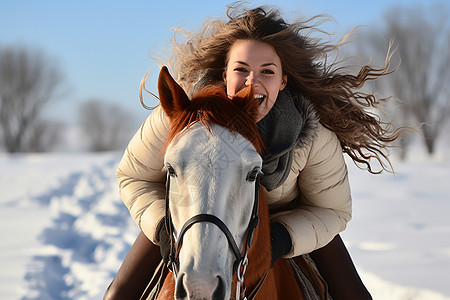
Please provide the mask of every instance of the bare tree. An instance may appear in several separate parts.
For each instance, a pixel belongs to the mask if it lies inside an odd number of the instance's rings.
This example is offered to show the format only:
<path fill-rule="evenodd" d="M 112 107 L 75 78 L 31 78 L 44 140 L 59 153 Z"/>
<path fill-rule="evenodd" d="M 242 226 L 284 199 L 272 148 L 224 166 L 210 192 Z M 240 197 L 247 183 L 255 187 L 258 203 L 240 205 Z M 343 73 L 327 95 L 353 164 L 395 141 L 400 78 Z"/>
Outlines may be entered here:
<path fill-rule="evenodd" d="M 357 32 L 357 55 L 365 60 L 370 59 L 370 62 L 376 65 L 383 65 L 386 57 L 380 57 L 379 54 L 386 54 L 392 41 L 391 50 L 396 50 L 391 61 L 392 68 L 399 67 L 396 72 L 376 82 L 375 90 L 382 97 L 394 96 L 388 104 L 388 108 L 383 116 L 399 126 L 405 126 L 420 127 L 424 144 L 429 154 L 434 154 L 436 144 L 442 134 L 450 116 L 450 22 L 448 13 L 449 9 L 445 4 L 438 4 L 433 6 L 423 7 L 419 6 L 397 7 L 390 10 L 376 26 L 360 28 Z M 406 134 L 398 141 L 401 148 L 400 154 L 404 157 L 412 135 Z"/>
<path fill-rule="evenodd" d="M 450 29 L 447 10 L 437 6 L 432 9 L 411 9 L 394 11 L 387 17 L 389 32 L 397 42 L 398 47 L 402 62 L 398 74 L 391 83 L 394 87 L 398 96 L 405 101 L 405 111 L 424 125 L 421 128 L 427 150 L 431 155 L 434 151 L 437 140 L 450 114 L 450 91 L 449 87 L 450 79 Z"/>
<path fill-rule="evenodd" d="M 52 150 L 55 146 L 59 145 L 62 139 L 66 126 L 60 122 L 47 120 L 38 119 L 35 123 L 33 127 L 27 140 L 27 150 L 33 152 L 46 152 Z"/>
<path fill-rule="evenodd" d="M 61 83 L 61 74 L 53 61 L 44 56 L 40 51 L 18 47 L 6 47 L 0 49 L 0 134 L 4 148 L 9 152 L 15 152 L 38 151 L 51 146 L 50 144 L 44 145 L 36 140 L 38 137 L 38 129 L 42 128 L 44 121 L 40 119 L 41 113 L 49 102 L 54 96 Z M 46 137 L 47 132 L 55 135 L 56 130 L 39 132 L 39 137 L 42 138 Z M 51 143 L 55 142 L 55 136 L 51 139 L 46 142 Z M 47 129 L 52 125 L 47 122 L 46 125 Z M 39 147 L 34 147 L 39 144 Z"/>
<path fill-rule="evenodd" d="M 102 151 L 119 150 L 124 149 L 131 137 L 134 130 L 136 129 L 134 125 L 135 118 L 132 114 L 116 105 L 97 99 L 91 99 L 81 104 L 79 108 L 79 125 L 83 135 L 88 145 L 89 150 L 94 151 Z"/>
<path fill-rule="evenodd" d="M 381 88 L 392 92 L 401 100 L 396 102 L 399 114 L 395 115 L 405 124 L 409 125 L 413 122 L 421 124 L 420 128 L 426 148 L 429 154 L 434 154 L 436 143 L 442 133 L 446 123 L 449 119 L 450 113 L 450 28 L 448 10 L 444 4 L 427 7 L 399 7 L 390 11 L 385 18 L 385 27 L 381 34 L 394 42 L 394 46 L 397 50 L 401 61 L 399 69 L 387 80 L 383 81 Z M 380 45 L 379 38 L 377 43 L 372 39 L 372 46 L 376 44 Z"/>

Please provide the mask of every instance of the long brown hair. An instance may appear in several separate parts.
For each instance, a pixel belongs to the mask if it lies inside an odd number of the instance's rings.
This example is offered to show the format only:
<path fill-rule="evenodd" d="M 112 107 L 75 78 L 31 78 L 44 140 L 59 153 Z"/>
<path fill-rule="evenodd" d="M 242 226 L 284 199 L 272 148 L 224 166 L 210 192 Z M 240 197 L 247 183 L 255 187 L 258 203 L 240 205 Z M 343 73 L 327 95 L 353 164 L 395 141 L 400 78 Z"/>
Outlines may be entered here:
<path fill-rule="evenodd" d="M 187 43 L 173 43 L 174 54 L 170 67 L 180 85 L 188 92 L 194 92 L 197 86 L 212 83 L 224 85 L 222 76 L 227 63 L 229 50 L 236 40 L 251 39 L 266 43 L 274 47 L 281 60 L 283 72 L 288 78 L 288 89 L 309 98 L 319 115 L 321 124 L 336 134 L 344 152 L 348 154 L 358 166 L 365 166 L 372 174 L 392 169 L 385 149 L 399 137 L 401 130 L 397 130 L 389 123 L 385 123 L 375 114 L 368 111 L 372 108 L 376 108 L 387 99 L 379 99 L 372 93 L 367 93 L 361 90 L 367 83 L 393 72 L 390 66 L 390 52 L 388 55 L 385 66 L 377 68 L 367 65 L 360 68 L 358 74 L 354 75 L 341 66 L 341 62 L 329 59 L 339 51 L 339 46 L 312 37 L 310 32 L 321 31 L 318 27 L 322 16 L 317 16 L 307 20 L 288 23 L 281 17 L 279 11 L 273 8 L 261 7 L 246 9 L 239 2 L 229 6 L 227 10 L 228 21 L 216 20 L 205 23 L 201 31 L 190 35 Z M 378 171 L 374 170 L 371 162 L 375 158 L 379 163 L 382 169 Z"/>

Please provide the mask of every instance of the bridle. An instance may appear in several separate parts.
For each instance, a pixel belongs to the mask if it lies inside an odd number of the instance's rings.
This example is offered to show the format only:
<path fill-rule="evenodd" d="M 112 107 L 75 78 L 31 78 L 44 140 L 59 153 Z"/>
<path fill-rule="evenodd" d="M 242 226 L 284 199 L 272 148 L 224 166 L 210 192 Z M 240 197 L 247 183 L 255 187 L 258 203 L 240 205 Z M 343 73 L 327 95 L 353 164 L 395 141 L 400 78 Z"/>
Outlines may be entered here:
<path fill-rule="evenodd" d="M 244 277 L 248 263 L 248 252 L 253 242 L 254 232 L 259 222 L 258 210 L 259 206 L 259 188 L 260 190 L 259 176 L 256 176 L 255 183 L 255 196 L 250 220 L 246 232 L 246 238 L 242 254 L 232 234 L 224 222 L 217 217 L 211 214 L 199 214 L 194 216 L 187 220 L 180 231 L 176 242 L 174 235 L 174 228 L 169 207 L 170 178 L 175 175 L 167 173 L 165 199 L 166 203 L 165 226 L 170 238 L 170 247 L 168 267 L 170 271 L 172 271 L 176 278 L 179 268 L 179 258 L 184 236 L 188 229 L 193 225 L 197 223 L 211 223 L 217 226 L 224 234 L 233 253 L 236 258 L 233 267 L 233 274 L 236 273 L 237 277 L 236 290 L 236 300 L 249 300 L 253 298 L 264 280 L 266 275 L 258 283 L 256 291 L 252 291 L 251 296 L 245 298 L 245 290 Z"/>

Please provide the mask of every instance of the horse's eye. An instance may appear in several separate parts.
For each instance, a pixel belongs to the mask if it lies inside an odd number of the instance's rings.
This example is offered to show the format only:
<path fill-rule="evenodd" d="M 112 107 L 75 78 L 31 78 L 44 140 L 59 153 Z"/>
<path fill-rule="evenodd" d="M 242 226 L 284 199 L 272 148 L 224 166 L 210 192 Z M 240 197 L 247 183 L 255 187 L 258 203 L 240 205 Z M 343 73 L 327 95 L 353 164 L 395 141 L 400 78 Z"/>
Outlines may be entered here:
<path fill-rule="evenodd" d="M 167 165 L 166 168 L 167 168 L 167 172 L 168 172 L 170 176 L 176 177 L 176 173 L 174 169 L 171 165 Z"/>
<path fill-rule="evenodd" d="M 250 172 L 247 175 L 246 181 L 247 179 L 247 181 L 254 182 L 257 178 L 257 176 L 261 173 L 260 168 L 256 168 L 254 169 Z"/>

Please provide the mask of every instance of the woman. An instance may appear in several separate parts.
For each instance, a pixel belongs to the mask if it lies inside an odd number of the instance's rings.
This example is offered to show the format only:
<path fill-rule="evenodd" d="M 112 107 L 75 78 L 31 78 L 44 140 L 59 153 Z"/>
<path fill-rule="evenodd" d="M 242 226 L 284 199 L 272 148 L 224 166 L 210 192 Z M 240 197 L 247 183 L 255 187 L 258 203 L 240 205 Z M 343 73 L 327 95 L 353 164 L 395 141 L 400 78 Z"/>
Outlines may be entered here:
<path fill-rule="evenodd" d="M 362 283 L 338 234 L 344 229 L 351 218 L 351 196 L 343 153 L 347 153 L 356 163 L 363 164 L 373 173 L 370 159 L 376 159 L 384 169 L 389 160 L 382 151 L 387 143 L 395 140 L 399 134 L 384 129 L 383 124 L 364 110 L 364 106 L 373 106 L 379 102 L 373 95 L 356 91 L 367 82 L 389 73 L 388 67 L 377 70 L 367 66 L 362 68 L 358 75 L 342 74 L 336 64 L 326 65 L 327 58 L 338 48 L 308 38 L 307 31 L 314 27 L 305 22 L 286 23 L 275 10 L 268 10 L 261 7 L 249 10 L 238 5 L 229 7 L 227 14 L 230 20 L 226 22 L 216 20 L 207 24 L 201 32 L 191 36 L 187 44 L 175 44 L 175 61 L 171 67 L 184 89 L 192 94 L 207 84 L 221 84 L 230 97 L 249 85 L 253 85 L 256 100 L 260 102 L 258 126 L 269 151 L 264 158 L 262 184 L 266 191 L 271 217 L 271 231 L 274 262 L 281 257 L 290 258 L 309 253 L 328 285 L 328 291 L 333 299 L 372 299 Z M 152 113 L 131 141 L 119 165 L 117 173 L 121 195 L 135 221 L 142 231 L 129 253 L 106 295 L 108 299 L 128 299 L 139 298 L 161 258 L 159 251 L 165 256 L 167 237 L 162 225 L 164 214 L 164 179 L 162 151 L 169 125 L 159 106 Z"/>

